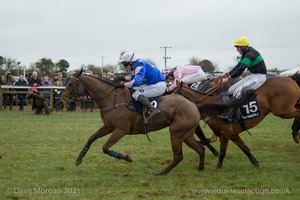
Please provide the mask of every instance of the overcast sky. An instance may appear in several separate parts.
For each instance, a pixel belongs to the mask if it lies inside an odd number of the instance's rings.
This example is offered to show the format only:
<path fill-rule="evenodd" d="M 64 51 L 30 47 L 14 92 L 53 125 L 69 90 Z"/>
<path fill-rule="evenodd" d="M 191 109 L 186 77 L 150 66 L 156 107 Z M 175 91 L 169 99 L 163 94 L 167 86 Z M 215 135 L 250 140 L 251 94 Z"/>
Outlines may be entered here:
<path fill-rule="evenodd" d="M 239 54 L 233 46 L 234 39 L 242 35 L 248 37 L 250 44 L 260 52 L 265 60 L 268 69 L 275 68 L 286 69 L 300 66 L 300 1 L 296 0 L 0 0 L 0 16 L 1 20 L 0 39 L 0 55 L 16 59 L 23 65 L 28 66 L 42 58 L 48 58 L 55 62 L 64 59 L 70 63 L 71 69 L 76 69 L 83 65 L 94 64 L 98 66 L 109 64 L 116 64 L 121 51 L 135 51 L 139 58 L 151 59 L 161 70 L 164 66 L 164 48 L 159 47 L 172 47 L 167 49 L 167 56 L 172 58 L 167 60 L 168 67 L 174 67 L 181 64 L 187 64 L 192 55 L 202 59 L 207 59 L 218 65 L 220 70 L 228 71 L 228 67 L 236 64 L 234 58 Z"/>

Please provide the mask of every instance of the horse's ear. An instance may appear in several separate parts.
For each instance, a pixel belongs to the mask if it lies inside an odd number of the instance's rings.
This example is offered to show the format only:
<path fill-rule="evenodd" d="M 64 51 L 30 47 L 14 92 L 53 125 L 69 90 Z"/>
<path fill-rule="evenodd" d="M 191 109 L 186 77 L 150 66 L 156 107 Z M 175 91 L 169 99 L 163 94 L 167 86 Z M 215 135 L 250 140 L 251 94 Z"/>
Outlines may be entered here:
<path fill-rule="evenodd" d="M 81 68 L 81 69 L 76 75 L 77 78 L 79 78 L 79 77 L 82 73 L 83 72 L 83 68 Z"/>

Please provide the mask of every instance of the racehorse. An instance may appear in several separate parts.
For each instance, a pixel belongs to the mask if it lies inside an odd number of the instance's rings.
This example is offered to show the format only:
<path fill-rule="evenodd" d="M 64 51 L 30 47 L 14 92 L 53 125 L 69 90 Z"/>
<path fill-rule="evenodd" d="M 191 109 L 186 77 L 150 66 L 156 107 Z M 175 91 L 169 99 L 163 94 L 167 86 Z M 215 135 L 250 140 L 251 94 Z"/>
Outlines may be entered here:
<path fill-rule="evenodd" d="M 69 100 L 73 100 L 82 95 L 84 91 L 87 91 L 98 105 L 100 110 L 102 121 L 104 125 L 90 137 L 84 147 L 79 154 L 76 162 L 76 166 L 81 164 L 85 155 L 94 141 L 102 137 L 111 133 L 110 137 L 102 147 L 102 152 L 118 159 L 122 159 L 129 162 L 133 161 L 129 155 L 124 155 L 116 151 L 110 150 L 111 147 L 120 140 L 125 135 L 143 134 L 143 116 L 137 112 L 129 110 L 126 106 L 127 101 L 125 88 L 116 88 L 113 83 L 105 79 L 97 78 L 86 75 L 82 75 L 82 69 L 71 76 L 69 81 L 62 95 L 61 99 Z M 153 118 L 149 120 L 149 128 L 150 132 L 162 129 L 169 126 L 170 137 L 173 154 L 173 161 L 157 175 L 164 175 L 171 171 L 183 158 L 182 145 L 185 144 L 197 152 L 200 158 L 199 165 L 199 170 L 204 169 L 205 149 L 200 143 L 198 143 L 194 137 L 195 130 L 199 124 L 200 119 L 200 115 L 196 105 L 180 95 L 168 95 L 164 96 L 161 96 L 159 105 L 160 113 Z"/>
<path fill-rule="evenodd" d="M 256 97 L 256 101 L 251 100 L 243 106 L 250 115 L 259 111 L 259 115 L 254 118 L 245 119 L 240 121 L 229 122 L 229 121 L 219 117 L 211 114 L 220 107 L 216 105 L 221 103 L 221 98 L 217 95 L 210 95 L 203 98 L 204 94 L 199 93 L 187 88 L 178 88 L 177 92 L 196 104 L 201 114 L 201 119 L 205 121 L 216 135 L 220 137 L 220 150 L 219 159 L 217 164 L 217 168 L 221 168 L 225 157 L 229 139 L 233 141 L 248 157 L 254 166 L 258 167 L 259 163 L 258 162 L 251 153 L 250 150 L 239 136 L 238 134 L 255 126 L 261 122 L 270 112 L 281 118 L 288 119 L 300 117 L 300 110 L 295 109 L 295 105 L 300 95 L 299 85 L 294 80 L 300 80 L 300 75 L 292 77 L 274 77 L 268 78 L 266 82 L 259 88 L 255 91 Z M 209 106 L 204 107 L 210 109 L 203 109 L 200 104 L 209 103 L 214 103 Z M 293 136 L 295 141 L 299 141 L 299 134 Z"/>

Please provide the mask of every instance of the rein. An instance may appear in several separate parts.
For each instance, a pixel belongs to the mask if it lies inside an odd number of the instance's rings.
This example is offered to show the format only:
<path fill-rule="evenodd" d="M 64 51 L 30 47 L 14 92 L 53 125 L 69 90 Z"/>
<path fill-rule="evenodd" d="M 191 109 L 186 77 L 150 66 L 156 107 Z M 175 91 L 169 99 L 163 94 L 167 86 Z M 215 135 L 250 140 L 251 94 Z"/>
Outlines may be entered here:
<path fill-rule="evenodd" d="M 217 84 L 211 88 L 206 91 L 205 90 L 206 95 L 200 98 L 199 101 L 199 102 L 206 98 L 206 97 L 210 95 L 214 92 L 221 87 L 224 82 L 223 83 L 223 78 L 227 78 L 228 76 L 228 74 L 224 74 L 226 75 L 221 76 Z"/>

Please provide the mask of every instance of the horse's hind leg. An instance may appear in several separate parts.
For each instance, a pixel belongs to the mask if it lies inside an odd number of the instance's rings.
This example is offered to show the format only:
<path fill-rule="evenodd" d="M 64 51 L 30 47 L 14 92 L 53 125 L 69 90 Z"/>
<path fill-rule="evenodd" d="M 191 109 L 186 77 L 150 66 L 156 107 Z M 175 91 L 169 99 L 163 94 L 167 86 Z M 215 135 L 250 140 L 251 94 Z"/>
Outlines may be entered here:
<path fill-rule="evenodd" d="M 251 153 L 249 148 L 248 147 L 240 137 L 239 135 L 236 135 L 230 138 L 230 140 L 236 144 L 247 156 L 251 162 L 255 167 L 259 167 L 259 163 L 256 159 Z"/>
<path fill-rule="evenodd" d="M 218 151 L 212 146 L 209 143 L 209 142 L 205 136 L 200 126 L 201 125 L 198 125 L 195 131 L 195 133 L 198 137 L 200 139 L 200 143 L 203 145 L 207 146 L 212 153 L 216 156 L 218 155 Z"/>
<path fill-rule="evenodd" d="M 194 137 L 190 137 L 187 139 L 183 141 L 187 144 L 187 145 L 198 153 L 200 158 L 199 165 L 199 170 L 203 170 L 204 169 L 205 153 L 205 149 L 203 145 L 198 143 L 197 142 Z"/>
<path fill-rule="evenodd" d="M 171 171 L 174 167 L 178 165 L 178 163 L 182 161 L 183 158 L 182 147 L 183 142 L 182 139 L 175 139 L 171 137 L 171 144 L 173 152 L 173 160 L 171 164 L 166 168 L 158 174 L 156 175 L 164 175 Z"/>
<path fill-rule="evenodd" d="M 82 160 L 84 156 L 85 156 L 89 149 L 92 143 L 99 138 L 104 136 L 110 133 L 112 131 L 104 126 L 102 127 L 95 133 L 91 136 L 90 137 L 87 142 L 86 144 L 79 154 L 77 158 L 76 163 L 75 165 L 78 166 L 82 163 Z"/>

